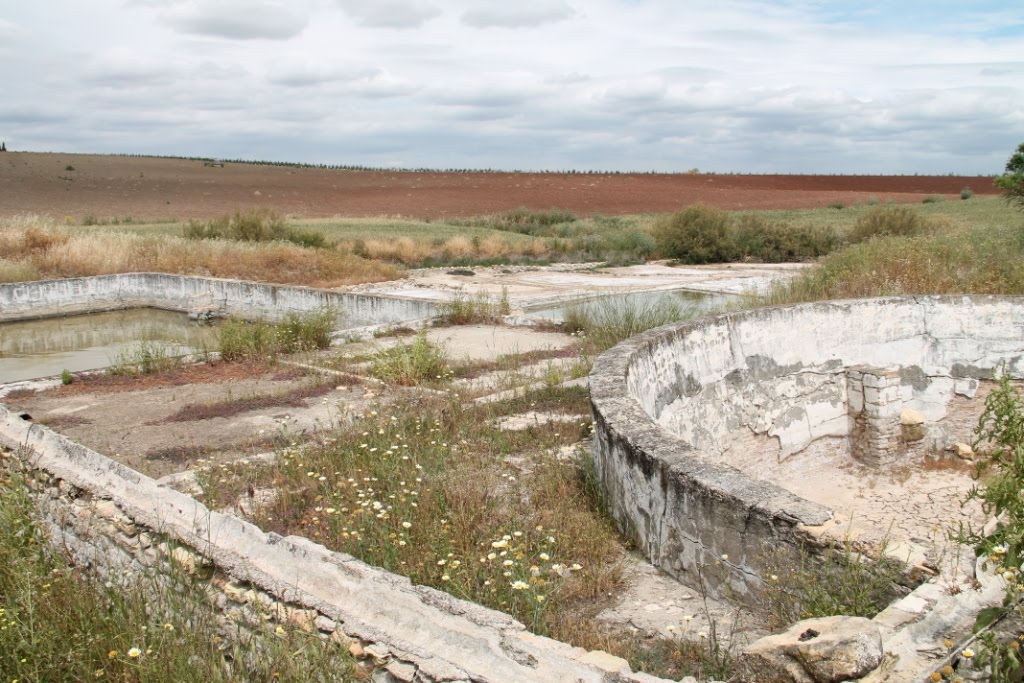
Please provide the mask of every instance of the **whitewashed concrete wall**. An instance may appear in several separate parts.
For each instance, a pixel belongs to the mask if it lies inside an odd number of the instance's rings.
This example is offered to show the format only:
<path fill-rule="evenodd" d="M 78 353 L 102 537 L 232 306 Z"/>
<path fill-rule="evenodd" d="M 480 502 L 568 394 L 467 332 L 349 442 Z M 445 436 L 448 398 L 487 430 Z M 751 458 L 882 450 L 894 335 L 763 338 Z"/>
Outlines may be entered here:
<path fill-rule="evenodd" d="M 338 292 L 329 290 L 210 278 L 153 273 L 128 273 L 102 276 L 5 284 L 0 284 L 0 322 L 138 307 L 148 307 L 187 312 L 211 306 L 218 314 L 247 318 L 278 319 L 290 313 L 305 313 L 331 307 L 342 313 L 341 327 L 353 327 L 403 322 L 436 316 L 434 303 L 386 296 Z"/>
<path fill-rule="evenodd" d="M 764 571 L 765 544 L 777 555 L 797 560 L 804 548 L 815 545 L 809 530 L 832 518 L 832 511 L 722 463 L 721 454 L 743 435 L 743 449 L 762 449 L 765 458 L 782 458 L 825 436 L 847 436 L 851 424 L 847 410 L 846 369 L 851 366 L 898 367 L 903 406 L 921 411 L 930 423 L 940 422 L 954 394 L 972 396 L 980 378 L 991 378 L 1000 366 L 1015 378 L 1024 375 L 1024 298 L 950 296 L 897 298 L 826 302 L 732 313 L 652 330 L 623 343 L 598 358 L 590 378 L 596 428 L 595 459 L 614 516 L 656 565 L 679 578 L 693 580 L 696 569 L 728 555 L 730 592 L 755 593 Z"/>

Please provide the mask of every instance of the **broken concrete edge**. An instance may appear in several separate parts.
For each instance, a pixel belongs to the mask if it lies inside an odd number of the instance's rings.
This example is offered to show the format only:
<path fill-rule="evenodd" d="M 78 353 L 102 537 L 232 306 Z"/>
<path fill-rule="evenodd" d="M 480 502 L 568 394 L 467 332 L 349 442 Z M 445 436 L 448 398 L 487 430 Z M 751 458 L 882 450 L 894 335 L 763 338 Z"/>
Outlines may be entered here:
<path fill-rule="evenodd" d="M 33 498 L 60 544 L 101 567 L 107 563 L 140 568 L 153 564 L 153 541 L 140 545 L 138 538 L 163 538 L 174 562 L 186 569 L 206 566 L 218 572 L 217 593 L 228 596 L 219 602 L 238 606 L 239 586 L 249 587 L 260 600 L 288 614 L 301 610 L 347 639 L 384 646 L 392 659 L 417 667 L 418 680 L 437 681 L 477 680 L 500 681 L 655 683 L 664 679 L 631 672 L 625 660 L 599 652 L 591 652 L 533 634 L 510 616 L 427 587 L 411 585 L 411 581 L 299 537 L 281 537 L 234 517 L 210 510 L 191 497 L 158 485 L 154 480 L 41 426 L 27 422 L 0 404 L 0 444 L 15 450 L 7 465 L 25 469 L 31 481 L 44 482 Z"/>
<path fill-rule="evenodd" d="M 335 309 L 343 315 L 342 324 L 352 328 L 422 320 L 437 315 L 436 303 L 382 294 L 363 294 L 308 287 L 271 284 L 219 278 L 140 272 L 4 284 L 0 284 L 0 323 L 76 314 L 145 307 L 189 313 L 200 309 L 214 316 L 235 316 L 245 318 L 282 318 L 289 314 Z"/>

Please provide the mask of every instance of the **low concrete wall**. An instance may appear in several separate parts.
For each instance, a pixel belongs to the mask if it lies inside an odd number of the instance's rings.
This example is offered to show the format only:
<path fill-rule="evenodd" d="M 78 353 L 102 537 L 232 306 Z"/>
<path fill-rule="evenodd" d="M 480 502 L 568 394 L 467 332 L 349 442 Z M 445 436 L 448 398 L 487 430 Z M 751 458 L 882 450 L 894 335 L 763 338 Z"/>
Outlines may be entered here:
<path fill-rule="evenodd" d="M 599 652 L 590 652 L 532 634 L 512 617 L 411 582 L 300 537 L 280 537 L 232 516 L 211 511 L 187 495 L 158 486 L 155 481 L 39 425 L 28 423 L 0 405 L 0 444 L 16 451 L 0 458 L 6 466 L 25 470 L 39 510 L 49 527 L 52 542 L 100 572 L 116 573 L 173 565 L 212 587 L 213 605 L 240 623 L 261 623 L 263 615 L 346 642 L 356 641 L 391 673 L 390 681 L 447 681 L 623 683 L 654 683 L 663 680 L 630 671 L 624 660 Z"/>
<path fill-rule="evenodd" d="M 436 306 L 432 302 L 377 295 L 338 292 L 329 290 L 258 283 L 234 280 L 153 273 L 128 273 L 102 276 L 5 284 L 0 285 L 0 322 L 138 307 L 150 307 L 183 312 L 210 310 L 216 314 L 248 318 L 279 319 L 290 313 L 305 313 L 330 307 L 342 312 L 341 326 L 353 327 L 402 322 L 436 316 Z"/>
<path fill-rule="evenodd" d="M 817 547 L 817 529 L 832 518 L 832 511 L 721 462 L 724 454 L 733 448 L 782 459 L 825 437 L 849 437 L 857 421 L 851 418 L 849 369 L 885 368 L 896 377 L 885 400 L 924 413 L 934 439 L 943 439 L 942 421 L 952 396 L 974 396 L 980 379 L 991 378 L 1000 366 L 1013 377 L 1024 375 L 1024 299 L 956 296 L 876 299 L 819 303 L 740 312 L 652 330 L 620 344 L 597 359 L 590 377 L 592 403 L 596 424 L 594 455 L 613 515 L 654 564 L 681 579 L 693 581 L 698 568 L 720 562 L 729 570 L 726 590 L 711 573 L 703 578 L 715 594 L 752 597 L 760 586 L 769 549 L 774 561 L 798 561 L 802 553 Z M 862 384 L 863 396 L 875 402 L 875 388 Z"/>

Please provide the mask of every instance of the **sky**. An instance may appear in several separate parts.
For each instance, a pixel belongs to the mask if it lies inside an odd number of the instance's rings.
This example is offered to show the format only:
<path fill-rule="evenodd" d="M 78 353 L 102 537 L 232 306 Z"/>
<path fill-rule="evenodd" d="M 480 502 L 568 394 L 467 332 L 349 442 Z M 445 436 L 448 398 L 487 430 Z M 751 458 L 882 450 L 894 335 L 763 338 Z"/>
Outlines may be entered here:
<path fill-rule="evenodd" d="M 533 170 L 703 171 L 753 173 L 999 174 L 1024 135 L 1024 4 L 1019 0 L 778 0 L 33 0 L 0 0 L 0 137 L 13 150 L 184 155 L 389 167 L 474 168 Z"/>

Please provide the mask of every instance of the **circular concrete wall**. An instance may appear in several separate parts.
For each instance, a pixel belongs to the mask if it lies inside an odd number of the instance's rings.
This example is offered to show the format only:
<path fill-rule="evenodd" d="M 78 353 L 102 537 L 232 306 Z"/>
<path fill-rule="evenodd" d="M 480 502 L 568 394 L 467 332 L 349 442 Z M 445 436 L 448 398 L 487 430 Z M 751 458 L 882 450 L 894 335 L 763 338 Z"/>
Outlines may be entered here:
<path fill-rule="evenodd" d="M 993 377 L 1001 368 L 1015 378 L 1024 374 L 1024 298 L 947 296 L 849 300 L 760 309 L 716 316 L 654 329 L 624 342 L 599 357 L 590 376 L 595 432 L 594 458 L 613 516 L 653 563 L 679 578 L 694 580 L 697 569 L 720 562 L 729 572 L 699 577 L 716 593 L 724 592 L 718 581 L 729 583 L 731 595 L 755 592 L 765 569 L 766 546 L 775 559 L 789 557 L 794 561 L 821 545 L 819 538 L 834 514 L 828 506 L 812 502 L 758 477 L 759 462 L 776 462 L 822 439 L 862 440 L 865 459 L 890 457 L 884 428 L 909 410 L 923 417 L 936 444 L 949 437 L 942 426 L 952 396 L 973 398 L 980 382 Z M 724 454 L 742 452 L 744 469 L 726 464 Z M 874 425 L 884 433 L 864 435 Z"/>

